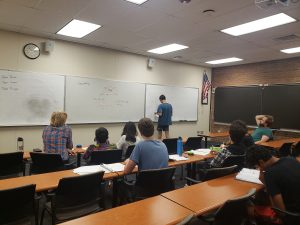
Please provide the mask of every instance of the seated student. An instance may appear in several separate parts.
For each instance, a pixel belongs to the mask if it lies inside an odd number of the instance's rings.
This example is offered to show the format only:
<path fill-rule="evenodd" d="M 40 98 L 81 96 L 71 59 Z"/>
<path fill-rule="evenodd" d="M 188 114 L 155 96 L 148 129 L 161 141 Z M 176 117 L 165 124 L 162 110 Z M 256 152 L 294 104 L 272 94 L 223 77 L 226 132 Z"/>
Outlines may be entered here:
<path fill-rule="evenodd" d="M 222 150 L 210 163 L 209 167 L 222 167 L 225 160 L 227 158 L 232 155 L 241 155 L 245 154 L 246 148 L 246 147 L 243 142 L 246 132 L 246 131 L 243 126 L 242 126 L 238 123 L 234 121 L 231 125 L 229 131 L 230 138 L 231 140 L 231 144 L 224 148 Z"/>
<path fill-rule="evenodd" d="M 236 120 L 232 122 L 232 124 L 235 123 L 239 124 L 245 131 L 245 135 L 242 141 L 242 142 L 246 147 L 250 147 L 250 146 L 254 145 L 254 141 L 251 135 L 249 133 L 248 135 L 248 130 L 247 126 L 245 122 L 241 120 Z"/>
<path fill-rule="evenodd" d="M 73 146 L 72 139 L 72 132 L 71 128 L 67 125 L 66 126 L 67 113 L 63 112 L 53 112 L 51 116 L 50 125 L 44 128 L 42 136 L 44 145 L 44 152 L 49 153 L 53 153 L 60 154 L 62 158 L 65 162 L 69 160 L 69 154 L 73 154 L 72 151 Z"/>
<path fill-rule="evenodd" d="M 254 130 L 254 131 L 251 135 L 256 145 L 257 144 L 265 142 L 266 142 L 273 139 L 273 134 L 271 129 L 270 128 L 270 127 L 274 121 L 273 116 L 267 115 L 258 115 L 255 117 L 258 128 Z"/>
<path fill-rule="evenodd" d="M 91 144 L 87 149 L 83 156 L 83 157 L 85 160 L 89 160 L 90 157 L 92 152 L 95 151 L 108 150 L 112 149 L 116 149 L 116 146 L 112 144 L 110 144 L 108 139 L 109 135 L 107 128 L 101 127 L 95 130 L 95 135 L 94 142 L 95 140 L 96 144 Z"/>
<path fill-rule="evenodd" d="M 287 157 L 277 158 L 271 155 L 270 151 L 264 147 L 255 145 L 251 147 L 247 153 L 246 159 L 247 163 L 251 167 L 258 167 L 260 170 L 260 179 L 266 186 L 267 191 L 271 198 L 273 206 L 278 208 L 282 210 L 286 210 L 292 212 L 300 213 L 300 163 L 292 157 Z"/>
<path fill-rule="evenodd" d="M 299 162 L 300 162 L 300 145 L 298 144 L 293 144 L 292 147 L 292 156 L 296 158 L 295 159 Z"/>
<path fill-rule="evenodd" d="M 136 135 L 138 135 L 136 127 L 134 123 L 132 122 L 127 122 L 124 127 L 123 130 L 122 135 L 120 139 L 117 143 L 116 145 L 118 149 L 122 149 L 123 153 L 122 152 L 122 156 L 124 159 L 127 150 L 130 145 L 133 145 L 140 141 L 140 138 Z"/>
<path fill-rule="evenodd" d="M 137 143 L 130 157 L 127 161 L 124 169 L 124 173 L 127 174 L 131 173 L 135 166 L 138 165 L 138 170 L 140 171 L 144 170 L 164 168 L 168 167 L 168 160 L 169 158 L 167 149 L 164 143 L 158 140 L 154 140 L 154 125 L 151 119 L 147 118 L 144 118 L 139 121 L 138 126 L 141 135 L 144 140 Z"/>

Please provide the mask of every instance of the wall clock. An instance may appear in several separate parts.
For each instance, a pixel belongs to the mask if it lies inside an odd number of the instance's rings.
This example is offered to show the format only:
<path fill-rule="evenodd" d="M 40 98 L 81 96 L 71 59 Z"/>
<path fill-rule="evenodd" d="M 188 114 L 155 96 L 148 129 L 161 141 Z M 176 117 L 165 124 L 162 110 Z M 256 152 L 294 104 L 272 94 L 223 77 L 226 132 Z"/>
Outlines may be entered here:
<path fill-rule="evenodd" d="M 23 49 L 23 52 L 26 57 L 30 59 L 35 59 L 39 57 L 40 55 L 40 49 L 37 45 L 32 43 L 29 43 L 25 45 Z"/>

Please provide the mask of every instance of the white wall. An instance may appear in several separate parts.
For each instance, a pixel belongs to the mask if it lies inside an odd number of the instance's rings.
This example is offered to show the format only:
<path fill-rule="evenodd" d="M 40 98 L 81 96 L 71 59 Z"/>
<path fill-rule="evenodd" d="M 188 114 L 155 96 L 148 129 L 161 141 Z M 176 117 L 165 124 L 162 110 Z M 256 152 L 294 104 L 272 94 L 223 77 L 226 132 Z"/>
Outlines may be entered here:
<path fill-rule="evenodd" d="M 30 60 L 25 57 L 22 52 L 23 46 L 27 43 L 32 42 L 41 46 L 45 39 L 37 37 L 10 32 L 0 30 L 0 69 L 37 72 L 89 77 L 95 77 L 115 80 L 130 81 L 177 86 L 196 87 L 201 91 L 203 70 L 206 70 L 208 76 L 211 77 L 211 69 L 186 64 L 178 63 L 162 60 L 157 60 L 154 69 L 147 69 L 147 57 L 96 47 L 56 40 L 54 50 L 51 54 L 42 53 L 38 59 L 34 60 Z M 0 152 L 8 152 L 16 150 L 16 140 L 19 135 L 24 138 L 25 146 L 26 151 L 35 148 L 42 148 L 42 126 L 34 127 L 0 127 Z M 100 126 L 104 126 L 109 130 L 110 136 L 110 141 L 114 143 L 119 139 L 124 124 L 98 124 L 90 125 L 72 125 L 73 133 L 73 143 L 87 145 L 93 142 L 94 136 L 94 130 Z M 182 122 L 173 124 L 170 131 L 172 137 L 181 136 L 195 136 L 198 130 L 208 131 L 209 127 L 209 118 L 210 104 L 206 105 L 201 105 L 199 98 L 198 122 Z M 16 110 L 21 110 L 16 106 Z"/>

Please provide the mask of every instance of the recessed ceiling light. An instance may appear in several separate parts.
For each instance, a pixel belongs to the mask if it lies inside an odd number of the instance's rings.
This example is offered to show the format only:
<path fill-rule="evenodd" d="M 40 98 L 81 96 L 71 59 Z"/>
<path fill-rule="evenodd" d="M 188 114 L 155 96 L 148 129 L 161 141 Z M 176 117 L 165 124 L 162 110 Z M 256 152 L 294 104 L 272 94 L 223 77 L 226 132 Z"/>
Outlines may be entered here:
<path fill-rule="evenodd" d="M 101 27 L 101 25 L 99 25 L 87 22 L 74 19 L 65 26 L 59 31 L 56 33 L 58 34 L 73 37 L 77 38 L 81 38 L 92 32 Z"/>
<path fill-rule="evenodd" d="M 289 54 L 296 53 L 300 52 L 300 47 L 294 47 L 296 48 L 292 48 L 281 50 L 279 51 Z"/>
<path fill-rule="evenodd" d="M 230 58 L 228 58 L 216 60 L 206 62 L 206 63 L 211 64 L 220 64 L 232 62 L 240 61 L 244 60 L 239 58 L 233 57 Z"/>
<path fill-rule="evenodd" d="M 260 19 L 236 26 L 229 28 L 221 30 L 223 32 L 234 36 L 238 36 L 258 31 L 277 26 L 293 22 L 297 21 L 295 19 L 283 13 L 278 14 Z"/>
<path fill-rule="evenodd" d="M 139 5 L 144 3 L 145 2 L 149 0 L 125 0 L 132 3 L 137 4 Z"/>
<path fill-rule="evenodd" d="M 188 46 L 181 45 L 179 44 L 174 43 L 172 44 L 171 44 L 157 48 L 150 50 L 148 50 L 148 52 L 158 54 L 163 54 L 176 51 L 188 48 Z"/>

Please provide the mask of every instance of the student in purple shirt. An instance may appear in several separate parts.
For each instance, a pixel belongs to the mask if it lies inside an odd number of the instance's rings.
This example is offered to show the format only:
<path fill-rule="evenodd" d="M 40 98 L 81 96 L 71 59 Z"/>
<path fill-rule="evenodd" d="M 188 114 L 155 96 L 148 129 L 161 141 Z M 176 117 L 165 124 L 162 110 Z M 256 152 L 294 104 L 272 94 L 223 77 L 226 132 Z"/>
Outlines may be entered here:
<path fill-rule="evenodd" d="M 116 149 L 116 146 L 109 143 L 108 136 L 109 138 L 109 134 L 107 129 L 103 127 L 101 127 L 97 129 L 96 128 L 94 142 L 95 140 L 96 144 L 91 144 L 87 149 L 83 157 L 85 160 L 89 160 L 92 152 L 95 151 L 107 150 Z"/>
<path fill-rule="evenodd" d="M 44 152 L 49 153 L 53 153 L 60 154 L 61 156 L 64 161 L 68 161 L 69 159 L 69 154 L 73 154 L 71 150 L 72 150 L 73 146 L 72 139 L 72 132 L 71 128 L 67 125 L 66 126 L 67 113 L 63 112 L 53 112 L 51 116 L 50 125 L 44 128 L 42 138 L 43 138 L 44 148 Z"/>

